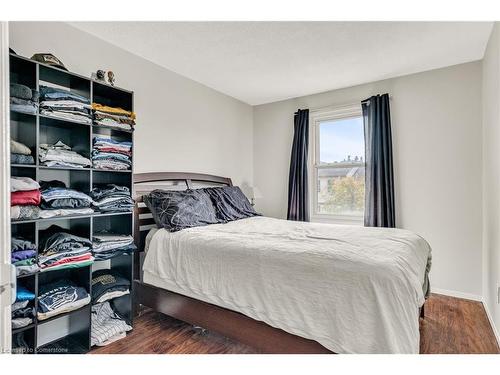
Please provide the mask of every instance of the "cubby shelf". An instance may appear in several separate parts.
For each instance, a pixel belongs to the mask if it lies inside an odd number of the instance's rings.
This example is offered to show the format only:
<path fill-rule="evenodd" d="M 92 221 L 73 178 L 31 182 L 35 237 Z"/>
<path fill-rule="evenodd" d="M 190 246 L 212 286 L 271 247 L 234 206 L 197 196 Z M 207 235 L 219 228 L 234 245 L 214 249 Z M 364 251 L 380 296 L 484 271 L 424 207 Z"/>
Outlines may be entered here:
<path fill-rule="evenodd" d="M 132 187 L 133 170 L 104 170 L 92 168 L 52 167 L 41 165 L 38 159 L 39 144 L 54 143 L 59 139 L 86 157 L 91 158 L 93 136 L 109 136 L 121 140 L 133 141 L 133 131 L 86 123 L 39 114 L 25 113 L 21 111 L 11 110 L 11 135 L 13 139 L 25 144 L 31 149 L 35 164 L 11 164 L 11 175 L 16 176 L 26 176 L 40 181 L 57 179 L 66 183 L 68 187 L 88 193 L 97 183 L 112 183 Z M 122 88 L 105 84 L 71 72 L 10 53 L 10 81 L 38 90 L 41 84 L 62 87 L 89 98 L 91 102 L 133 110 L 133 92 Z M 17 329 L 12 329 L 13 341 L 15 335 L 23 335 L 29 347 L 26 353 L 87 353 L 90 349 L 91 315 L 91 304 L 78 309 L 40 321 L 35 318 L 33 324 Z M 85 215 L 73 215 L 25 220 L 11 220 L 12 236 L 23 237 L 39 245 L 40 234 L 51 225 L 56 224 L 90 240 L 96 231 L 105 230 L 111 233 L 132 234 L 133 228 L 133 216 L 131 212 L 96 212 Z M 18 284 L 24 285 L 37 296 L 31 304 L 37 312 L 39 286 L 57 279 L 70 278 L 85 288 L 90 295 L 92 290 L 91 282 L 93 265 L 85 267 L 41 272 L 17 277 Z M 114 258 L 95 262 L 93 266 L 112 268 L 117 270 L 132 281 L 133 256 L 118 255 Z M 132 300 L 131 295 L 125 299 L 128 310 L 126 316 L 127 323 L 132 325 Z M 57 337 L 53 337 L 59 328 L 54 326 L 65 320 L 65 330 Z"/>

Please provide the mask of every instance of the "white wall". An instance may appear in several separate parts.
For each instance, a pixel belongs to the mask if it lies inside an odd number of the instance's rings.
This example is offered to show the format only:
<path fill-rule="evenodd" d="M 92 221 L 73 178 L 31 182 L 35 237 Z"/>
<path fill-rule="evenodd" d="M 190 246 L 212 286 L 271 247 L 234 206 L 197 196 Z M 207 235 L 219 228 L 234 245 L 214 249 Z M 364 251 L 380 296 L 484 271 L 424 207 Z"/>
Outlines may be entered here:
<path fill-rule="evenodd" d="M 117 81 L 117 85 L 134 91 L 135 110 L 138 118 L 135 135 L 135 150 L 134 167 L 136 172 L 157 171 L 182 171 L 207 173 L 231 177 L 236 184 L 252 183 L 253 172 L 252 163 L 252 107 L 237 100 L 170 71 L 66 24 L 55 22 L 10 22 L 10 45 L 18 54 L 29 57 L 38 52 L 50 52 L 59 58 L 69 70 L 87 76 L 98 69 L 114 70 Z"/>
<path fill-rule="evenodd" d="M 497 302 L 497 289 L 500 285 L 500 152 L 500 54 L 500 26 L 496 23 L 489 40 L 483 62 L 483 198 L 483 296 L 485 304 L 492 320 L 497 329 L 497 336 L 500 328 L 500 306 Z"/>
<path fill-rule="evenodd" d="M 254 107 L 254 183 L 262 192 L 263 198 L 257 201 L 257 206 L 264 214 L 281 218 L 286 217 L 288 171 L 293 129 L 293 113 L 299 108 L 313 108 L 358 102 L 374 94 L 389 92 L 393 97 L 391 103 L 393 134 L 397 220 L 398 226 L 417 232 L 427 239 L 433 250 L 433 266 L 431 278 L 433 288 L 455 291 L 470 297 L 481 296 L 482 213 L 481 94 L 481 61 L 426 72 Z"/>

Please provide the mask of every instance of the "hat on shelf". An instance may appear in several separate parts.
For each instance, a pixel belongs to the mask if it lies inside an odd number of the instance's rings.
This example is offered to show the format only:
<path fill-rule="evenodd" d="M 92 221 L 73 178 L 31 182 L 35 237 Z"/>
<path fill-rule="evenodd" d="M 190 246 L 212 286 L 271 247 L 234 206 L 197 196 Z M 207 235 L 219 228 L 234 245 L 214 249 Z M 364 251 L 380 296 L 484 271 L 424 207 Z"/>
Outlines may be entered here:
<path fill-rule="evenodd" d="M 31 59 L 39 62 L 42 63 L 53 66 L 63 69 L 67 71 L 68 70 L 60 60 L 52 54 L 50 53 L 37 53 L 32 56 Z"/>

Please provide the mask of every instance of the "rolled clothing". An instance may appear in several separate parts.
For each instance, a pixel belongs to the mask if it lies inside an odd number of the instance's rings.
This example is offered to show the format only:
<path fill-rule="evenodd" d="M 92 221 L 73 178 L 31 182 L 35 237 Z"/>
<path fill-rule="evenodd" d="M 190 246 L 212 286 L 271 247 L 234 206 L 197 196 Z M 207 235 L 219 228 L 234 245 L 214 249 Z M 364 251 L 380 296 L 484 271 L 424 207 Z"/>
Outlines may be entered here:
<path fill-rule="evenodd" d="M 25 85 L 20 84 L 16 83 L 10 83 L 10 96 L 13 97 L 21 99 L 29 100 L 33 100 L 34 96 L 37 101 L 39 96 L 38 92 Z"/>
<path fill-rule="evenodd" d="M 31 220 L 39 218 L 41 210 L 38 206 L 28 205 L 30 206 L 11 206 L 11 219 L 14 220 Z"/>
<path fill-rule="evenodd" d="M 113 310 L 108 302 L 104 302 L 92 306 L 91 325 L 91 345 L 101 345 L 115 337 L 119 336 L 132 329 L 132 327 L 119 317 Z"/>
<path fill-rule="evenodd" d="M 39 320 L 44 320 L 60 314 L 76 310 L 90 303 L 90 297 L 85 288 L 78 286 L 70 280 L 62 279 L 39 287 L 38 307 L 38 311 L 37 315 Z"/>
<path fill-rule="evenodd" d="M 27 155 L 16 153 L 11 153 L 11 164 L 22 164 L 31 165 L 35 163 L 34 159 L 32 155 Z"/>
<path fill-rule="evenodd" d="M 31 149 L 29 147 L 22 143 L 18 142 L 14 140 L 10 140 L 10 149 L 11 153 L 25 155 L 31 155 L 32 153 Z"/>
<path fill-rule="evenodd" d="M 28 191 L 40 189 L 40 187 L 39 183 L 32 179 L 28 177 L 18 177 L 12 176 L 10 181 L 11 191 L 12 192 L 24 191 Z"/>
<path fill-rule="evenodd" d="M 36 189 L 37 190 L 11 192 L 11 206 L 18 206 L 27 205 L 36 206 L 40 205 L 41 201 L 41 195 L 40 190 Z"/>
<path fill-rule="evenodd" d="M 124 292 L 130 289 L 130 281 L 124 277 L 116 271 L 111 269 L 102 269 L 92 273 L 92 301 L 94 302 L 100 299 L 106 293 L 119 291 Z"/>

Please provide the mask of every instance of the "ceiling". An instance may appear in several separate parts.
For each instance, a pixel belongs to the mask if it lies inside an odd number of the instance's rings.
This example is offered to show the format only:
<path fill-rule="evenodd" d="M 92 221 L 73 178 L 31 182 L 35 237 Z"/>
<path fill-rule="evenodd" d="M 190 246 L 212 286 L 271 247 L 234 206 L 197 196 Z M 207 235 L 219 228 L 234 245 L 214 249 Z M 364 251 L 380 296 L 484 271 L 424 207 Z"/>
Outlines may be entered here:
<path fill-rule="evenodd" d="M 71 25 L 175 72 L 249 104 L 255 105 L 287 99 L 438 68 L 482 59 L 492 26 L 491 22 L 76 22 Z"/>

